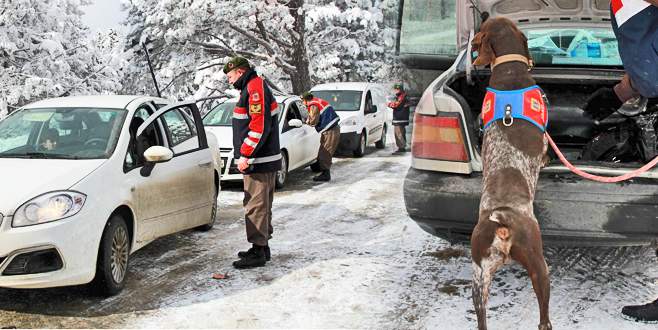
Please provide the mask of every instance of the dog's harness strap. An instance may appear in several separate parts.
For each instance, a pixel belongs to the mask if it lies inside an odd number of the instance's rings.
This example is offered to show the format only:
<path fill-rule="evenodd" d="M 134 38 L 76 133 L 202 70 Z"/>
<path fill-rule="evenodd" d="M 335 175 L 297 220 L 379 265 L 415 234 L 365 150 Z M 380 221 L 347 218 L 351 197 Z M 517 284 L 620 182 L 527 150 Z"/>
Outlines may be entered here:
<path fill-rule="evenodd" d="M 545 132 L 548 122 L 548 115 L 544 92 L 536 85 L 521 90 L 503 91 L 488 88 L 483 103 L 481 115 L 485 129 L 492 123 L 498 120 L 502 120 L 504 125 L 508 127 L 513 125 L 514 119 L 521 119 L 529 122 L 533 124 L 543 132 Z"/>
<path fill-rule="evenodd" d="M 528 57 L 518 54 L 507 54 L 509 55 L 505 55 L 498 57 L 496 57 L 491 64 L 491 70 L 492 70 L 498 65 L 509 62 L 521 62 L 525 64 L 530 68 L 528 69 L 532 68 L 533 64 L 532 60 L 527 58 Z"/>

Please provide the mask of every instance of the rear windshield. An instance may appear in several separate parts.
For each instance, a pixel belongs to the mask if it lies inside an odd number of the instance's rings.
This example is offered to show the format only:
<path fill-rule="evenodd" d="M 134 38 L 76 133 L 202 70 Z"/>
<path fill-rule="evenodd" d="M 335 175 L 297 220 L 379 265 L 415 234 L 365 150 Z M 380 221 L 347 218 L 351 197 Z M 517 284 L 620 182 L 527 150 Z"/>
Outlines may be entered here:
<path fill-rule="evenodd" d="M 332 90 L 330 91 L 313 91 L 313 96 L 323 99 L 330 103 L 335 111 L 359 111 L 361 106 L 362 95 L 362 91 L 338 90 Z"/>
<path fill-rule="evenodd" d="M 543 29 L 529 29 L 523 30 L 528 39 L 528 46 L 536 66 L 621 66 L 622 62 L 619 53 L 617 40 L 611 28 L 547 28 Z"/>

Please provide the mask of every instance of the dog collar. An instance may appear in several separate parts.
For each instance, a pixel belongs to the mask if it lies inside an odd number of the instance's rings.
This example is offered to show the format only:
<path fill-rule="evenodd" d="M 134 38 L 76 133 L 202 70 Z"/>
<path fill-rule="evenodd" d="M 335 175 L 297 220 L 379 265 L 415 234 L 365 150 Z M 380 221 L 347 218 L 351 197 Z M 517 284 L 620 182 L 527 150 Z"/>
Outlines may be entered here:
<path fill-rule="evenodd" d="M 534 63 L 533 63 L 532 59 L 529 59 L 525 56 L 518 54 L 507 54 L 509 55 L 505 55 L 498 57 L 496 57 L 491 64 L 491 70 L 492 70 L 497 66 L 504 63 L 511 62 L 520 62 L 524 63 L 528 66 L 529 70 L 533 67 Z"/>
<path fill-rule="evenodd" d="M 525 120 L 533 124 L 543 132 L 545 132 L 548 122 L 548 117 L 545 96 L 541 88 L 535 85 L 524 89 L 507 91 L 502 91 L 491 88 L 487 88 L 487 92 L 484 98 L 481 115 L 485 129 L 494 122 L 498 120 L 502 120 L 505 126 L 511 126 L 515 118 Z"/>

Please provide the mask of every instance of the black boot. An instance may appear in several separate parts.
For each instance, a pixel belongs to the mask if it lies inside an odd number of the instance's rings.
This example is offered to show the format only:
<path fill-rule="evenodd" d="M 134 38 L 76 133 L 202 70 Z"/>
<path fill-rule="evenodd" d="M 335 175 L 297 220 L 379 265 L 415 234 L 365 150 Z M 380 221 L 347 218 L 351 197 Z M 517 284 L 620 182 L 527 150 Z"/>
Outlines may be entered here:
<path fill-rule="evenodd" d="M 654 322 L 658 322 L 658 298 L 652 302 L 644 305 L 628 306 L 623 307 L 622 314 L 626 317 L 635 321 L 642 322 L 648 322 L 652 323 Z"/>
<path fill-rule="evenodd" d="M 265 251 L 265 247 L 253 245 L 255 246 L 250 249 L 252 252 L 245 255 L 245 257 L 232 263 L 235 269 L 245 269 L 250 268 L 261 267 L 265 265 L 266 263 Z"/>
<path fill-rule="evenodd" d="M 247 257 L 250 254 L 254 253 L 254 249 L 258 246 L 254 245 L 252 245 L 252 246 L 249 250 L 245 251 L 239 251 L 238 253 L 238 257 L 242 259 Z M 264 247 L 264 249 L 265 257 L 266 261 L 270 261 L 271 257 L 270 247 L 268 245 Z"/>
<path fill-rule="evenodd" d="M 322 172 L 322 170 L 318 162 L 316 162 L 310 165 L 310 170 L 311 168 L 312 172 L 317 173 Z"/>
<path fill-rule="evenodd" d="M 324 170 L 321 174 L 313 178 L 313 181 L 324 182 L 330 181 L 331 179 L 330 171 L 328 170 Z"/>

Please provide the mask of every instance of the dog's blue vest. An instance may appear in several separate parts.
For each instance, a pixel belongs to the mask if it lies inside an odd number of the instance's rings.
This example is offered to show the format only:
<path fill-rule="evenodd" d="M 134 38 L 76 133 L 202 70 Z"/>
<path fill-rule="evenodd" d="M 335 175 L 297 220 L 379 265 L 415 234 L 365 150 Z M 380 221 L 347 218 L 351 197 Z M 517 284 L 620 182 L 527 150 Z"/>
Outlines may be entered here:
<path fill-rule="evenodd" d="M 484 128 L 485 129 L 494 122 L 501 119 L 506 126 L 512 125 L 514 119 L 521 119 L 529 122 L 533 124 L 543 132 L 545 132 L 548 122 L 548 114 L 544 94 L 540 87 L 535 85 L 524 89 L 507 91 L 502 91 L 491 88 L 487 88 L 487 92 L 484 99 L 482 109 L 482 117 Z"/>

